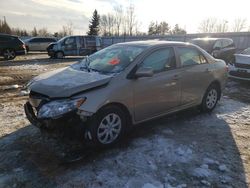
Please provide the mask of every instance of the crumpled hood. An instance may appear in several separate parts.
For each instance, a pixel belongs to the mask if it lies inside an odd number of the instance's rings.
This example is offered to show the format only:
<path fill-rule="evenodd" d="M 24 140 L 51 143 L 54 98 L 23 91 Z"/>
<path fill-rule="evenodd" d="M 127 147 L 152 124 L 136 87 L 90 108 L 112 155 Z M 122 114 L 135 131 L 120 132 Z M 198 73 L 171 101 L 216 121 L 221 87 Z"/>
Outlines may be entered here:
<path fill-rule="evenodd" d="M 111 79 L 113 77 L 106 75 L 100 74 L 97 72 L 87 72 L 79 70 L 74 69 L 71 67 L 67 67 L 69 68 L 65 68 L 57 69 L 57 70 L 42 74 L 34 78 L 29 86 L 30 90 L 47 96 L 51 98 L 64 97 L 69 97 L 77 93 L 82 92 L 89 89 L 107 84 Z"/>
<path fill-rule="evenodd" d="M 250 55 L 240 54 L 235 54 L 235 61 L 236 63 L 245 64 L 250 64 Z"/>

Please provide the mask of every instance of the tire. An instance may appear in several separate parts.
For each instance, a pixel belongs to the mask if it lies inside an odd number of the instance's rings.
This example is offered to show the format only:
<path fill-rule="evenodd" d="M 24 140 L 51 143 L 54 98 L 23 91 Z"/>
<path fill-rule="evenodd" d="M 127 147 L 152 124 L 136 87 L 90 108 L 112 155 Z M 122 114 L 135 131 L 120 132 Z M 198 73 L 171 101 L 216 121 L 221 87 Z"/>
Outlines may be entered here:
<path fill-rule="evenodd" d="M 3 55 L 5 60 L 11 60 L 15 58 L 16 56 L 16 54 L 14 50 L 12 49 L 7 49 L 3 51 Z"/>
<path fill-rule="evenodd" d="M 62 59 L 64 56 L 63 52 L 59 51 L 60 52 L 56 52 L 55 57 L 58 59 Z"/>
<path fill-rule="evenodd" d="M 215 108 L 218 101 L 220 97 L 220 92 L 221 94 L 220 87 L 218 85 L 214 84 L 213 84 L 211 85 L 210 85 L 206 91 L 205 95 L 203 97 L 202 104 L 200 105 L 201 109 L 201 111 L 206 112 L 210 112 Z"/>
<path fill-rule="evenodd" d="M 85 132 L 85 139 L 87 139 L 87 143 L 92 146 L 103 147 L 108 147 L 115 144 L 116 143 L 122 138 L 125 133 L 127 121 L 126 123 L 126 116 L 124 112 L 119 107 L 115 106 L 111 105 L 113 106 L 109 106 L 105 107 L 95 114 L 88 122 L 88 126 Z"/>
<path fill-rule="evenodd" d="M 26 51 L 28 54 L 29 50 L 29 47 L 27 45 L 26 47 Z"/>

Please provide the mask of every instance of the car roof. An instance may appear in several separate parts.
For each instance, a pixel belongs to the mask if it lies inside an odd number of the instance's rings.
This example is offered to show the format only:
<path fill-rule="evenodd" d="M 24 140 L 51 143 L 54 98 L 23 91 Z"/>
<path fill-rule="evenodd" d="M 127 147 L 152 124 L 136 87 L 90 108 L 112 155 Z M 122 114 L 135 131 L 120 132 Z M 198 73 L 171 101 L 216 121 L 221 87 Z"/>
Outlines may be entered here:
<path fill-rule="evenodd" d="M 185 46 L 187 45 L 192 46 L 196 46 L 194 45 L 186 42 L 172 41 L 167 41 L 151 40 L 148 40 L 144 41 L 134 41 L 130 42 L 118 43 L 114 45 L 123 45 L 140 46 L 146 46 L 150 47 L 157 46 L 165 45 L 174 46 L 178 45 L 178 46 L 180 45 Z"/>
<path fill-rule="evenodd" d="M 195 38 L 190 40 L 196 41 L 194 40 L 202 41 L 200 40 L 209 41 L 214 41 L 224 39 L 229 40 L 233 40 L 229 38 L 218 38 L 208 37 L 204 37 L 202 38 Z"/>
<path fill-rule="evenodd" d="M 17 37 L 19 36 L 9 34 L 1 33 L 0 32 L 0 36 L 5 37 Z"/>

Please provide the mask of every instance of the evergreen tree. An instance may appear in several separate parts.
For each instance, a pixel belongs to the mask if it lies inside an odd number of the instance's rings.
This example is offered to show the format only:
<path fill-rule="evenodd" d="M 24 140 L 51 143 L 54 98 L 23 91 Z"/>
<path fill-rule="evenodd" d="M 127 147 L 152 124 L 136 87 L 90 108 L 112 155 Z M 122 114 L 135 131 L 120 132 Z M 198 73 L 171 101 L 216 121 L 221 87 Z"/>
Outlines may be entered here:
<path fill-rule="evenodd" d="M 100 17 L 98 14 L 97 10 L 96 9 L 93 13 L 93 15 L 89 25 L 89 31 L 86 33 L 89 35 L 98 35 L 99 33 Z"/>
<path fill-rule="evenodd" d="M 2 33 L 11 34 L 11 29 L 8 24 L 5 17 L 4 16 L 3 22 L 1 19 L 0 22 L 0 33 Z"/>
<path fill-rule="evenodd" d="M 186 30 L 185 30 L 181 28 L 180 28 L 178 24 L 177 23 L 172 31 L 172 34 L 186 34 L 187 33 Z"/>
<path fill-rule="evenodd" d="M 33 37 L 39 36 L 38 35 L 38 33 L 36 27 L 34 27 L 32 32 L 31 33 Z"/>

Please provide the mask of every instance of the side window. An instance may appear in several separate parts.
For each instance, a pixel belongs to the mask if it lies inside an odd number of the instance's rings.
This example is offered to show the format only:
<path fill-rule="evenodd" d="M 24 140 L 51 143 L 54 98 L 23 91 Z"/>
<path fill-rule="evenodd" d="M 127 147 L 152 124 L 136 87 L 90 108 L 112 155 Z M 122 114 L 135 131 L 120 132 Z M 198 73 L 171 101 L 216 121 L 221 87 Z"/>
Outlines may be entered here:
<path fill-rule="evenodd" d="M 11 40 L 6 37 L 0 37 L 0 42 L 5 42 Z"/>
<path fill-rule="evenodd" d="M 213 47 L 213 49 L 221 49 L 222 48 L 222 44 L 221 40 L 217 40 L 219 41 L 216 41 Z"/>
<path fill-rule="evenodd" d="M 42 39 L 40 38 L 33 38 L 35 39 L 31 39 L 30 42 L 33 43 L 38 43 L 42 41 Z"/>
<path fill-rule="evenodd" d="M 162 72 L 163 71 L 172 69 L 176 68 L 176 61 L 174 52 L 173 48 L 164 48 L 166 49 L 161 49 L 156 51 L 152 53 L 147 57 L 144 60 L 141 65 L 141 67 L 149 68 L 147 67 L 149 67 L 153 69 L 154 73 Z"/>
<path fill-rule="evenodd" d="M 178 49 L 178 53 L 180 57 L 181 64 L 184 68 L 184 66 L 195 65 L 207 63 L 207 61 L 205 57 L 201 54 L 201 52 L 194 48 L 180 47 Z"/>
<path fill-rule="evenodd" d="M 222 40 L 222 48 L 225 48 L 229 46 L 230 45 L 230 41 L 226 40 Z"/>
<path fill-rule="evenodd" d="M 47 42 L 55 42 L 57 41 L 53 38 L 49 38 L 48 37 Z"/>
<path fill-rule="evenodd" d="M 71 45 L 75 43 L 75 38 L 74 37 L 70 37 L 65 40 L 65 45 Z"/>

